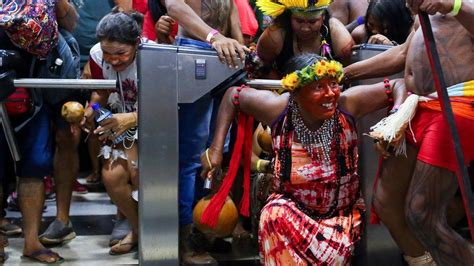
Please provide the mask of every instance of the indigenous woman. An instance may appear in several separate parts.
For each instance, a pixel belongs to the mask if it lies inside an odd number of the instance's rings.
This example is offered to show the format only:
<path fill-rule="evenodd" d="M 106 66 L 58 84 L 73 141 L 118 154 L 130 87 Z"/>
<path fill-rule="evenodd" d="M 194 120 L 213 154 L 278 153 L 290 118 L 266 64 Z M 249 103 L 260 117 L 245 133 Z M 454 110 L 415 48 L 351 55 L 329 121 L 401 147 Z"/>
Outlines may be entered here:
<path fill-rule="evenodd" d="M 273 191 L 261 213 L 259 228 L 259 245 L 262 262 L 267 265 L 343 265 L 349 263 L 354 249 L 354 244 L 360 237 L 364 205 L 361 197 L 359 177 L 357 173 L 358 154 L 357 149 L 357 136 L 354 119 L 389 105 L 390 102 L 401 103 L 405 95 L 404 85 L 387 80 L 382 83 L 355 87 L 341 93 L 339 83 L 343 77 L 342 65 L 338 61 L 328 60 L 313 54 L 303 54 L 290 60 L 286 67 L 290 72 L 282 81 L 282 86 L 289 92 L 278 95 L 268 91 L 261 91 L 251 88 L 229 88 L 220 107 L 214 141 L 201 159 L 203 167 L 202 177 L 212 177 L 221 166 L 223 146 L 226 134 L 235 114 L 239 111 L 253 116 L 264 124 L 272 125 L 273 148 L 275 153 Z"/>
<path fill-rule="evenodd" d="M 351 34 L 356 43 L 360 43 L 365 42 L 373 44 L 395 45 L 404 43 L 413 29 L 414 20 L 410 11 L 405 4 L 405 0 L 375 0 L 370 2 L 365 17 L 365 24 L 357 27 Z"/>
<path fill-rule="evenodd" d="M 110 254 L 114 255 L 128 253 L 136 248 L 138 241 L 138 209 L 137 202 L 132 199 L 132 190 L 138 189 L 138 149 L 136 128 L 138 123 L 137 116 L 137 77 L 136 54 L 139 44 L 148 40 L 140 38 L 141 29 L 139 25 L 143 15 L 136 13 L 127 14 L 114 9 L 112 13 L 105 16 L 98 24 L 96 35 L 100 42 L 91 49 L 89 62 L 91 70 L 91 78 L 100 79 L 118 79 L 118 89 L 114 92 L 102 90 L 94 91 L 91 95 L 90 104 L 99 103 L 101 107 L 113 109 L 115 113 L 108 119 L 101 122 L 99 127 L 93 131 L 98 135 L 103 144 L 101 151 L 101 155 L 104 159 L 102 174 L 104 184 L 110 197 L 117 206 L 119 211 L 125 215 L 132 227 L 131 232 L 123 239 L 111 248 Z M 87 108 L 85 114 L 89 130 L 93 128 L 93 112 L 92 108 Z M 118 136 L 124 139 L 117 142 Z"/>
<path fill-rule="evenodd" d="M 306 53 L 315 53 L 330 58 L 334 58 L 345 63 L 349 63 L 353 41 L 351 36 L 342 23 L 334 18 L 330 18 L 327 9 L 332 0 L 279 0 L 278 3 L 271 0 L 258 0 L 256 4 L 264 14 L 274 18 L 274 24 L 265 29 L 258 41 L 257 46 L 257 54 L 265 66 L 272 69 L 268 77 L 276 77 L 279 79 L 284 71 L 283 67 L 287 61 L 295 55 Z"/>

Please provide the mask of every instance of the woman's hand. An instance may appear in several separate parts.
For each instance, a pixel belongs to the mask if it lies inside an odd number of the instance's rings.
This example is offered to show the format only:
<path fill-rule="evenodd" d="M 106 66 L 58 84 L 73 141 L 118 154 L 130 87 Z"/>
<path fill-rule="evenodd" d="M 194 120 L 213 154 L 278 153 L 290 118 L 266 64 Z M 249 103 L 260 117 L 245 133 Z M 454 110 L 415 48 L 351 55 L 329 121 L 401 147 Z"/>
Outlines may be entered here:
<path fill-rule="evenodd" d="M 118 136 L 119 136 L 129 129 L 136 126 L 136 117 L 134 113 L 119 113 L 111 115 L 112 117 L 101 122 L 99 127 L 94 130 L 94 134 L 99 134 L 99 140 L 103 141 L 103 140 L 107 139 L 114 140 Z"/>
<path fill-rule="evenodd" d="M 222 152 L 215 151 L 211 146 L 210 148 L 206 149 L 206 150 L 203 154 L 202 153 L 200 158 L 202 167 L 201 176 L 203 179 L 210 178 L 212 179 L 220 174 L 221 170 L 222 156 Z"/>
<path fill-rule="evenodd" d="M 84 117 L 80 123 L 80 125 L 83 131 L 89 134 L 93 131 L 95 126 L 93 114 L 93 109 L 89 107 L 84 109 Z"/>
<path fill-rule="evenodd" d="M 174 19 L 166 15 L 162 15 L 156 23 L 155 26 L 155 32 L 156 32 L 159 43 L 165 43 L 170 44 L 174 41 L 173 40 L 172 36 L 170 36 L 174 25 L 176 23 Z"/>
<path fill-rule="evenodd" d="M 393 45 L 393 44 L 386 36 L 379 34 L 375 34 L 370 37 L 368 41 L 369 44 L 376 44 L 389 45 Z"/>

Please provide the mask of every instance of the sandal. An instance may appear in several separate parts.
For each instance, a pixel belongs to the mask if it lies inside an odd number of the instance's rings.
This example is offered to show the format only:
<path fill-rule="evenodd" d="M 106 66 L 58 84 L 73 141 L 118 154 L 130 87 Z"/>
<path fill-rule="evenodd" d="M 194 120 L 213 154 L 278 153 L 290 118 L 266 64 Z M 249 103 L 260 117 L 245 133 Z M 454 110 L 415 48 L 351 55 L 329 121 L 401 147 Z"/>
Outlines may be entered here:
<path fill-rule="evenodd" d="M 57 253 L 49 249 L 43 249 L 36 251 L 29 255 L 23 255 L 23 257 L 33 261 L 38 262 L 44 264 L 60 264 L 64 262 L 64 258 L 63 258 Z M 50 262 L 50 261 L 39 258 L 43 255 L 47 255 L 50 258 L 55 258 L 55 260 Z"/>
<path fill-rule="evenodd" d="M 137 250 L 138 246 L 138 242 L 123 242 L 123 240 L 120 240 L 117 244 L 112 247 L 109 252 L 110 255 L 121 255 L 134 252 Z M 128 249 L 120 250 L 121 249 L 113 251 L 115 250 L 113 249 L 117 247 L 119 248 L 124 247 L 129 247 Z"/>

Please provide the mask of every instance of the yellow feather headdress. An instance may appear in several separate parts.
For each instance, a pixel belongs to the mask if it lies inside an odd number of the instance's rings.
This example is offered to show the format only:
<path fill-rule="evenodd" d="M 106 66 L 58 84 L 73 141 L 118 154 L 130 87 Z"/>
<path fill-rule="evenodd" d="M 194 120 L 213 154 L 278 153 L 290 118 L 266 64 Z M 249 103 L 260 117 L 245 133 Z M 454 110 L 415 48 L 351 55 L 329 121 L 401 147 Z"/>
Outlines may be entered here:
<path fill-rule="evenodd" d="M 257 0 L 256 4 L 262 12 L 264 14 L 274 18 L 282 14 L 286 9 L 302 11 L 308 12 L 309 11 L 316 11 L 321 10 L 327 8 L 331 4 L 333 0 L 272 0 Z"/>

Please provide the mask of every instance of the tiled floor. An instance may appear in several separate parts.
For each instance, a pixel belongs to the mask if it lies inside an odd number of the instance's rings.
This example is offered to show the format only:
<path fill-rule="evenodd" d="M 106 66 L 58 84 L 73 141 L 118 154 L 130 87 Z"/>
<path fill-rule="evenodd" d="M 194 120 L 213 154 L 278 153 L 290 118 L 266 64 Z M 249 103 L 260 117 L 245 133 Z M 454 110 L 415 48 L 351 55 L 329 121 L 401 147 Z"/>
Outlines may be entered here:
<path fill-rule="evenodd" d="M 138 264 L 138 257 L 137 253 L 115 256 L 109 255 L 108 239 L 111 232 L 116 211 L 116 207 L 112 203 L 102 187 L 92 186 L 87 194 L 74 194 L 71 210 L 71 218 L 77 237 L 68 243 L 61 246 L 51 248 L 66 259 L 64 265 L 129 265 Z M 385 228 L 381 226 L 369 226 L 365 238 L 366 242 L 361 244 L 371 252 L 364 254 L 364 248 L 360 249 L 354 261 L 354 266 L 369 265 L 402 266 L 400 251 L 396 247 Z M 233 243 L 232 252 L 221 254 L 212 253 L 214 257 L 220 261 L 220 265 L 258 265 L 258 257 L 256 247 L 248 243 L 244 244 Z M 4 265 L 40 265 L 22 257 L 23 237 L 13 237 L 9 239 L 10 244 L 5 250 L 9 258 Z M 47 225 L 53 220 L 56 213 L 55 201 L 46 201 L 47 208 L 43 214 L 43 221 L 40 232 L 46 229 Z M 7 215 L 15 224 L 21 224 L 21 216 L 19 212 L 8 211 Z"/>
<path fill-rule="evenodd" d="M 109 235 L 98 235 L 92 236 L 79 236 L 68 243 L 57 247 L 51 248 L 60 254 L 66 261 L 61 265 L 95 265 L 99 266 L 112 265 L 129 265 L 138 264 L 137 253 L 132 253 L 119 256 L 112 256 L 108 254 L 109 249 L 107 244 L 108 244 Z M 9 241 L 9 246 L 5 249 L 8 256 L 8 258 L 4 265 L 41 265 L 43 264 L 36 263 L 28 259 L 22 258 L 23 238 L 11 238 Z"/>
<path fill-rule="evenodd" d="M 86 194 L 73 194 L 73 202 L 71 208 L 71 218 L 77 237 L 68 243 L 60 246 L 53 247 L 51 248 L 65 258 L 63 265 L 129 265 L 138 264 L 138 257 L 137 253 L 133 253 L 119 256 L 112 256 L 108 254 L 109 250 L 108 244 L 109 236 L 113 226 L 113 222 L 116 212 L 116 207 L 111 203 L 109 198 L 101 187 L 91 187 L 91 190 L 99 192 L 90 192 Z M 24 242 L 22 237 L 11 237 L 9 240 L 9 245 L 5 250 L 8 256 L 5 265 L 42 265 L 21 257 Z M 47 208 L 43 214 L 43 222 L 41 226 L 40 232 L 46 229 L 47 225 L 54 219 L 56 212 L 55 201 L 46 201 Z M 12 219 L 14 223 L 21 224 L 21 216 L 19 212 L 8 211 L 7 217 Z"/>

